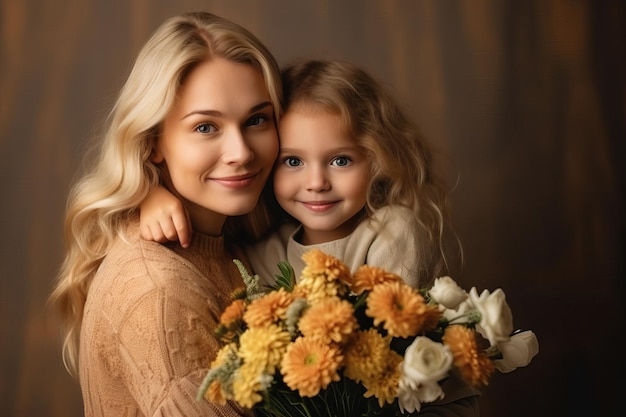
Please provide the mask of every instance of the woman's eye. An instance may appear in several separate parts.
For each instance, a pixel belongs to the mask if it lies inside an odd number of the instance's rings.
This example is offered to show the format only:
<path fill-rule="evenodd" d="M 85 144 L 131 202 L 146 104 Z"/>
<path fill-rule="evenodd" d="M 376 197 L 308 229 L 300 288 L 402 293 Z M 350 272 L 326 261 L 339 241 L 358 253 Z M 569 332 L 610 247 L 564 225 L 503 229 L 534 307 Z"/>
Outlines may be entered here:
<path fill-rule="evenodd" d="M 296 167 L 301 166 L 302 162 L 299 158 L 293 157 L 286 157 L 288 158 L 284 158 L 283 163 L 289 167 Z"/>
<path fill-rule="evenodd" d="M 352 160 L 348 157 L 342 156 L 341 157 L 337 157 L 335 158 L 331 161 L 331 165 L 339 167 L 345 167 L 350 165 L 351 161 Z"/>
<path fill-rule="evenodd" d="M 263 115 L 256 115 L 247 120 L 247 125 L 250 126 L 257 126 L 263 124 L 267 119 L 267 117 Z"/>
<path fill-rule="evenodd" d="M 202 134 L 207 134 L 215 132 L 216 130 L 215 126 L 209 123 L 200 123 L 195 127 L 195 131 Z"/>

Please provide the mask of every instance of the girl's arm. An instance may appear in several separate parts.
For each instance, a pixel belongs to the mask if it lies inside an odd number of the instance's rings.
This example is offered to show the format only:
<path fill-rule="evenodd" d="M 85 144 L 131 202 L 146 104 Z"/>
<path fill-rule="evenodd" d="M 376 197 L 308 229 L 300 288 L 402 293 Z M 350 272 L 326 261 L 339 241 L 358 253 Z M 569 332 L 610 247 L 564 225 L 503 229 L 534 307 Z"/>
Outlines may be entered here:
<path fill-rule="evenodd" d="M 140 205 L 140 231 L 142 239 L 160 242 L 174 241 L 178 240 L 182 247 L 188 247 L 191 238 L 192 228 L 188 213 L 180 200 L 162 186 L 159 186 L 150 192 Z"/>

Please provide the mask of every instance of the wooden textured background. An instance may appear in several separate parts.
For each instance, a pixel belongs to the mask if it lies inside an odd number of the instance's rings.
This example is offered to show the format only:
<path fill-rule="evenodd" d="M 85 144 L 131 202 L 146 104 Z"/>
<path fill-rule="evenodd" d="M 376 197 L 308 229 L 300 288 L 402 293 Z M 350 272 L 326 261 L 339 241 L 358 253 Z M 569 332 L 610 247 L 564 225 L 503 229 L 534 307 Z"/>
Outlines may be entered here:
<path fill-rule="evenodd" d="M 495 375 L 481 399 L 483 417 L 522 416 L 617 415 L 617 380 L 626 371 L 623 350 L 626 235 L 624 213 L 625 167 L 625 3 L 621 1 L 546 0 L 338 1 L 168 1 L 0 0 L 0 177 L 2 181 L 0 284 L 0 416 L 82 416 L 78 385 L 63 371 L 56 324 L 44 305 L 62 257 L 62 216 L 69 185 L 78 167 L 85 141 L 96 134 L 141 45 L 163 19 L 183 11 L 205 9 L 232 19 L 259 35 L 283 64 L 300 57 L 338 58 L 359 63 L 389 87 L 446 155 L 446 172 L 459 183 L 452 197 L 455 221 L 465 249 L 465 265 L 453 274 L 465 286 L 505 290 L 517 326 L 534 328 L 542 349 L 531 365 L 507 375 Z"/>

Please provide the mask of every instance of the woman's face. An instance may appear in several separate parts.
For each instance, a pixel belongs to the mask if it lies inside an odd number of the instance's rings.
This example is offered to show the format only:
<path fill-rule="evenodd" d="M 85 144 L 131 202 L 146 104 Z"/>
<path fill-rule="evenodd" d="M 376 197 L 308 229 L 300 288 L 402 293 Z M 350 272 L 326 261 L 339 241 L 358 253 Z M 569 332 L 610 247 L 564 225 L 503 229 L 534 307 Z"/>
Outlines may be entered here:
<path fill-rule="evenodd" d="M 254 208 L 271 170 L 278 151 L 278 138 L 272 103 L 262 75 L 251 66 L 217 58 L 200 64 L 189 73 L 179 91 L 177 100 L 166 117 L 152 157 L 153 162 L 166 165 L 169 178 L 164 178 L 168 188 L 182 199 L 190 215 L 194 229 L 207 234 L 220 235 L 226 217 L 246 214 Z"/>

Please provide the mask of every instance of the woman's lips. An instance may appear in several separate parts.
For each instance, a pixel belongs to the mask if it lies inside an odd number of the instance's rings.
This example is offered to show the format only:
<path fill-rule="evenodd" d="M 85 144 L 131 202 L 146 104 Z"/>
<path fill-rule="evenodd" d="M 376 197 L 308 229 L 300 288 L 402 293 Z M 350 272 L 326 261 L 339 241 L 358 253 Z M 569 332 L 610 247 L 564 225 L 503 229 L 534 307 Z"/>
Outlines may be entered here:
<path fill-rule="evenodd" d="M 248 186 L 253 183 L 258 176 L 259 172 L 255 172 L 257 173 L 252 173 L 240 175 L 224 177 L 214 178 L 210 178 L 209 180 L 228 188 L 237 189 L 244 188 Z"/>

